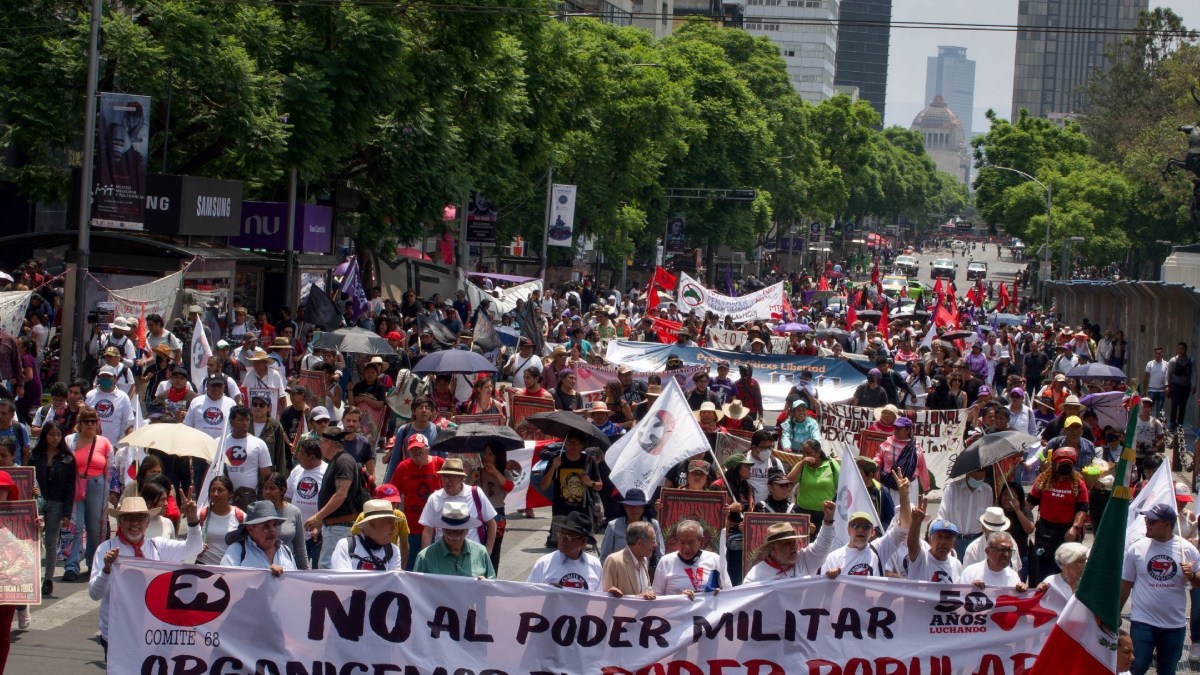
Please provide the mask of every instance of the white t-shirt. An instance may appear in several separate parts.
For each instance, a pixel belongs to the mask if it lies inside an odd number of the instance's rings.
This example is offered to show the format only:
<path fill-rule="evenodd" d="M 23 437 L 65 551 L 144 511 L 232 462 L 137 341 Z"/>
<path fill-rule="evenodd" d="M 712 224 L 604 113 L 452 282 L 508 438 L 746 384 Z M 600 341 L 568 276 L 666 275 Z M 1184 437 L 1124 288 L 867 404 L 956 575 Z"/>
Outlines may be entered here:
<path fill-rule="evenodd" d="M 845 545 L 831 552 L 820 570 L 824 572 L 837 568 L 841 570 L 841 574 L 855 576 L 882 576 L 883 565 L 907 539 L 908 529 L 894 526 L 877 539 L 861 550 Z"/>
<path fill-rule="evenodd" d="M 753 491 L 754 503 L 764 500 L 769 496 L 768 487 L 768 473 L 771 468 L 783 468 L 781 461 L 773 457 L 773 453 L 768 453 L 766 458 L 761 461 L 755 461 L 750 467 L 748 481 Z M 754 460 L 753 454 L 747 453 L 749 459 Z"/>
<path fill-rule="evenodd" d="M 950 584 L 959 582 L 962 570 L 962 565 L 954 555 L 953 551 L 948 555 L 945 561 L 938 561 L 927 547 L 923 546 L 921 552 L 917 554 L 916 559 L 909 562 L 907 574 L 907 580 Z"/>
<path fill-rule="evenodd" d="M 286 490 L 285 499 L 297 507 L 302 515 L 302 520 L 305 522 L 319 511 L 318 496 L 325 472 L 328 464 L 323 461 L 316 468 L 306 469 L 299 465 L 295 466 L 289 475 Z M 306 539 L 312 538 L 306 529 L 305 535 Z"/>
<path fill-rule="evenodd" d="M 1164 431 L 1162 423 L 1154 417 L 1144 420 L 1139 416 L 1136 423 L 1135 439 L 1135 443 L 1139 445 L 1143 444 L 1152 445 L 1158 436 L 1162 435 Z"/>
<path fill-rule="evenodd" d="M 205 395 L 193 399 L 184 418 L 184 424 L 193 428 L 204 432 L 214 439 L 219 438 L 225 430 L 225 423 L 230 410 L 236 403 L 226 395 L 219 400 L 214 400 Z"/>
<path fill-rule="evenodd" d="M 1195 567 L 1200 559 L 1200 554 L 1193 545 L 1176 537 L 1161 543 L 1147 536 L 1131 544 L 1125 555 L 1121 580 L 1133 582 L 1131 620 L 1169 629 L 1180 628 L 1187 625 L 1186 608 L 1190 583 L 1183 577 L 1180 556 L 1182 550 L 1184 562 L 1190 563 Z"/>
<path fill-rule="evenodd" d="M 1162 361 L 1150 360 L 1146 365 L 1145 369 L 1146 377 L 1146 386 L 1148 392 L 1160 392 L 1164 390 L 1167 378 L 1167 361 Z"/>
<path fill-rule="evenodd" d="M 399 547 L 392 543 L 387 544 L 391 550 L 391 557 L 384 556 L 385 549 L 380 549 L 373 557 L 383 561 L 383 568 L 377 567 L 377 563 L 370 561 L 371 556 L 362 546 L 358 536 L 343 537 L 336 545 L 331 560 L 330 569 L 334 571 L 354 571 L 358 570 L 381 571 L 399 571 L 403 569 L 403 559 Z"/>
<path fill-rule="evenodd" d="M 826 558 L 834 540 L 833 532 L 835 527 L 828 526 L 822 528 L 814 542 L 798 552 L 796 563 L 791 568 L 781 569 L 772 565 L 765 560 L 758 563 L 743 577 L 743 584 L 760 583 L 813 575 L 818 571 Z"/>
<path fill-rule="evenodd" d="M 495 519 L 497 514 L 496 510 L 484 493 L 473 486 L 464 485 L 459 495 L 453 496 L 447 495 L 444 489 L 440 489 L 431 494 L 422 512 L 419 522 L 422 526 L 434 528 L 434 541 L 442 537 L 442 531 L 434 526 L 441 521 L 440 517 L 446 502 L 458 502 L 467 504 L 471 518 L 478 519 L 483 525 Z M 478 528 L 468 529 L 468 539 L 486 545 L 486 541 L 480 539 Z M 478 492 L 478 509 L 473 492 Z"/>
<path fill-rule="evenodd" d="M 586 552 L 582 553 L 578 559 L 572 560 L 557 550 L 544 555 L 535 562 L 527 579 L 527 583 L 543 583 L 559 585 L 564 588 L 570 588 L 588 591 L 599 591 L 602 577 L 602 566 L 598 558 Z"/>
<path fill-rule="evenodd" d="M 232 507 L 227 515 L 222 516 L 209 512 L 201 523 L 204 534 L 204 542 L 207 547 L 197 558 L 197 562 L 209 565 L 216 565 L 220 563 L 228 547 L 225 541 L 225 535 L 238 525 Z"/>
<path fill-rule="evenodd" d="M 243 438 L 238 439 L 230 435 L 226 436 L 222 445 L 222 451 L 224 455 L 224 472 L 232 482 L 235 489 L 248 488 L 257 489 L 260 469 L 273 467 L 272 459 L 265 443 L 260 439 L 248 434 Z"/>
<path fill-rule="evenodd" d="M 695 565 L 687 565 L 679 556 L 678 552 L 668 554 L 661 559 L 654 576 L 652 587 L 656 595 L 680 595 L 687 589 L 698 593 L 703 592 L 713 571 L 721 571 L 719 588 L 724 589 L 731 588 L 728 575 L 724 570 L 720 556 L 714 552 L 705 550 L 700 553 Z"/>
<path fill-rule="evenodd" d="M 977 538 L 969 544 L 964 553 L 961 564 L 965 567 L 986 560 L 986 537 L 981 536 Z M 1014 554 L 1011 558 L 1010 566 L 1018 573 L 1022 570 L 1022 563 L 1019 555 Z"/>
<path fill-rule="evenodd" d="M 88 392 L 85 399 L 86 404 L 96 410 L 100 421 L 101 433 L 115 446 L 125 434 L 125 430 L 133 424 L 133 414 L 131 402 L 127 394 L 119 389 L 115 389 L 111 392 L 104 392 L 97 388 Z"/>
<path fill-rule="evenodd" d="M 988 566 L 987 560 L 985 560 L 963 568 L 958 578 L 959 583 L 966 584 L 972 584 L 978 580 L 982 580 L 986 587 L 1015 587 L 1020 581 L 1019 575 L 1010 565 L 999 572 L 992 571 Z"/>
<path fill-rule="evenodd" d="M 269 388 L 275 390 L 275 401 L 284 395 L 287 386 L 284 378 L 278 370 L 272 368 L 268 368 L 266 375 L 260 377 L 254 370 L 250 370 L 243 379 L 242 386 L 248 390 L 255 389 L 262 389 Z"/>

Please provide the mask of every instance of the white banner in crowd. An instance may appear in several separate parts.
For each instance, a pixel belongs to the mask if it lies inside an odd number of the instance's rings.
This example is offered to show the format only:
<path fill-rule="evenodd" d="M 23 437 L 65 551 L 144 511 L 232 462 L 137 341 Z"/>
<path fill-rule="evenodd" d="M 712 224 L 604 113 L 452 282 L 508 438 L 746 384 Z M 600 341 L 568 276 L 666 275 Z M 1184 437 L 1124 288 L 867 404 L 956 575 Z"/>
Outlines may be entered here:
<path fill-rule="evenodd" d="M 473 308 L 480 307 L 483 299 L 490 300 L 488 311 L 489 315 L 494 321 L 499 321 L 502 315 L 515 309 L 518 300 L 526 300 L 533 292 L 542 290 L 543 281 L 539 279 L 507 288 L 497 288 L 494 292 L 499 293 L 499 298 L 495 297 L 492 293 L 464 278 L 460 282 L 466 293 L 467 299 Z"/>
<path fill-rule="evenodd" d="M 671 596 L 648 601 L 532 584 L 396 572 L 288 571 L 277 579 L 265 570 L 177 565 L 122 557 L 116 564 L 110 590 L 108 672 L 123 673 L 538 673 L 629 675 L 636 673 L 716 673 L 841 675 L 872 673 L 1023 673 L 1031 667 L 1057 616 L 1036 593 L 845 576 L 837 580 L 813 577 L 723 591 L 719 595 Z"/>
<path fill-rule="evenodd" d="M 605 453 L 605 460 L 610 468 L 611 481 L 622 495 L 635 488 L 649 495 L 661 484 L 670 468 L 709 446 L 708 441 L 689 407 L 686 396 L 675 378 L 667 378 L 662 386 L 662 392 L 642 420 L 627 433 L 620 437 Z"/>
<path fill-rule="evenodd" d="M 110 298 L 116 305 L 116 316 L 139 318 L 152 314 L 157 314 L 163 317 L 164 321 L 170 322 L 176 314 L 179 294 L 183 279 L 183 272 L 180 271 L 149 283 L 129 288 L 108 291 Z"/>
<path fill-rule="evenodd" d="M 603 367 L 583 364 L 574 368 L 577 378 L 577 388 L 581 391 L 602 391 L 609 382 L 619 380 L 618 367 Z M 689 392 L 694 388 L 693 377 L 696 372 L 708 372 L 708 366 L 695 365 L 697 366 L 687 366 L 669 371 L 636 371 L 631 373 L 634 381 L 646 383 L 650 374 L 657 374 L 661 379 L 665 379 L 669 374 L 673 376 L 685 392 Z"/>
<path fill-rule="evenodd" d="M 204 380 L 208 375 L 207 364 L 213 353 L 199 318 L 197 318 L 193 327 L 192 336 L 189 352 L 190 380 L 198 392 L 205 392 Z"/>
<path fill-rule="evenodd" d="M 710 327 L 707 332 L 709 348 L 732 351 L 740 351 L 748 336 L 747 332 Z M 779 354 L 786 354 L 791 340 L 786 336 L 770 335 L 770 353 Z"/>
<path fill-rule="evenodd" d="M 683 314 L 695 310 L 700 317 L 711 311 L 721 318 L 727 315 L 732 315 L 734 321 L 747 321 L 755 319 L 779 319 L 782 315 L 785 305 L 785 296 L 782 281 L 755 292 L 740 296 L 727 296 L 706 288 L 704 284 L 684 273 L 680 273 L 677 291 L 677 303 Z"/>
<path fill-rule="evenodd" d="M 508 451 L 507 456 L 506 472 L 513 482 L 514 488 L 505 495 L 504 506 L 507 513 L 514 513 L 522 511 L 526 508 L 527 495 L 530 485 L 535 452 L 535 441 L 526 441 L 525 447 Z"/>
<path fill-rule="evenodd" d="M 1141 515 L 1160 503 L 1173 509 L 1177 507 L 1174 489 L 1173 476 L 1170 471 L 1155 471 L 1150 480 L 1140 488 L 1130 505 L 1127 514 L 1127 524 L 1125 540 L 1126 551 L 1134 543 L 1146 536 L 1145 520 Z"/>
<path fill-rule="evenodd" d="M 963 431 L 966 420 L 967 410 L 920 410 L 905 412 L 914 420 L 913 436 L 924 455 L 928 470 L 940 488 L 949 481 L 948 473 L 954 459 L 964 448 Z M 836 453 L 840 459 L 858 456 L 862 433 L 875 421 L 874 409 L 822 402 L 820 427 L 827 448 Z"/>
<path fill-rule="evenodd" d="M 18 335 L 22 327 L 29 302 L 33 291 L 0 292 L 0 328 L 14 335 Z"/>

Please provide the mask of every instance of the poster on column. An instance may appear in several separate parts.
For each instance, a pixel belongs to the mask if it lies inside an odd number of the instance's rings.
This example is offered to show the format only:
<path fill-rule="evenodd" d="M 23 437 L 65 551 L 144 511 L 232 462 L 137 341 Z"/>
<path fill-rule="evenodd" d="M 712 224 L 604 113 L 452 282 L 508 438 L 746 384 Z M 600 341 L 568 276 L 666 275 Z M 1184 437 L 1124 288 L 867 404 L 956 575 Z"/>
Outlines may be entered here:
<path fill-rule="evenodd" d="M 573 246 L 574 222 L 575 203 L 577 186 L 555 184 L 552 188 L 552 199 L 550 215 L 550 223 L 547 235 L 547 246 L 569 247 Z"/>
<path fill-rule="evenodd" d="M 1010 674 L 1028 672 L 1058 617 L 1038 592 L 843 576 L 836 580 L 812 576 L 783 583 L 739 587 L 713 595 L 659 597 L 654 602 L 510 581 L 484 581 L 450 576 L 408 573 L 296 571 L 274 578 L 267 570 L 180 565 L 122 557 L 115 565 L 108 596 L 110 634 L 109 673 L 453 673 L 615 675 L 650 673 L 864 674 L 971 673 Z"/>
<path fill-rule="evenodd" d="M 927 469 L 939 486 L 944 486 L 948 480 L 948 473 L 954 459 L 964 448 L 963 433 L 967 410 L 919 410 L 905 413 L 913 420 L 913 436 L 924 455 Z M 873 409 L 842 404 L 822 403 L 820 425 L 827 449 L 833 451 L 839 458 L 857 456 L 865 441 L 870 446 L 870 438 L 864 438 L 867 429 L 875 420 Z"/>
<path fill-rule="evenodd" d="M 686 216 L 682 213 L 673 213 L 668 220 L 666 230 L 664 250 L 667 255 L 684 253 L 685 243 Z"/>
<path fill-rule="evenodd" d="M 97 169 L 93 192 L 92 226 L 133 230 L 144 230 L 144 209 L 146 194 L 146 184 L 150 97 L 118 93 L 101 93 L 98 114 L 99 142 L 97 148 Z"/>
<path fill-rule="evenodd" d="M 480 192 L 474 192 L 467 209 L 465 241 L 470 244 L 487 244 L 492 245 L 496 244 L 497 210 L 494 204 Z"/>
<path fill-rule="evenodd" d="M 778 320 L 782 318 L 786 301 L 782 281 L 749 294 L 738 296 L 729 296 L 717 293 L 686 273 L 681 273 L 677 290 L 678 305 L 683 313 L 695 311 L 699 317 L 711 312 L 722 318 L 729 316 L 736 322 L 748 321 L 757 319 Z"/>

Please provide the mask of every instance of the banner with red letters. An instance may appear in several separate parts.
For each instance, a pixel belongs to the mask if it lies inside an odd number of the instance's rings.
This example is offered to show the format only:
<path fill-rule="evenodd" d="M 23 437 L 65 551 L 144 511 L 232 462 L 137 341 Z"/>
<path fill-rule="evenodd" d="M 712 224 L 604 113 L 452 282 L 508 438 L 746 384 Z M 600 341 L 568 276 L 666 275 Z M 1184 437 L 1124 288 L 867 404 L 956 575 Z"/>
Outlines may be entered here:
<path fill-rule="evenodd" d="M 278 579 L 265 570 L 177 565 L 122 557 L 116 564 L 108 593 L 110 636 L 108 671 L 115 673 L 523 673 L 560 673 L 614 675 L 727 673 L 833 675 L 884 673 L 895 675 L 979 673 L 1010 675 L 1027 672 L 1055 623 L 1057 612 L 1044 606 L 1042 593 L 859 577 L 812 577 L 735 588 L 715 595 L 665 596 L 649 601 L 544 585 L 398 572 L 286 572 Z"/>

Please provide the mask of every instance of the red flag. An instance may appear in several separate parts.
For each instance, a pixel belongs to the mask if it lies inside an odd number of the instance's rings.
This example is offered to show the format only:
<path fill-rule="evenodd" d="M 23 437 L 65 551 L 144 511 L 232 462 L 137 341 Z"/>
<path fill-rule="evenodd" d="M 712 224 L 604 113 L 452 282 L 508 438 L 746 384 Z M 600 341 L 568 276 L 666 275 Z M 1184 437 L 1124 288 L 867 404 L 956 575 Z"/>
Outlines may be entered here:
<path fill-rule="evenodd" d="M 939 305 L 934 314 L 934 322 L 936 326 L 948 328 L 954 326 L 954 319 L 952 314 L 945 306 Z"/>
<path fill-rule="evenodd" d="M 677 277 L 671 274 L 662 267 L 656 267 L 653 279 L 653 283 L 660 285 L 664 290 L 671 291 L 675 290 L 678 282 Z"/>
<path fill-rule="evenodd" d="M 888 313 L 888 304 L 886 301 L 882 301 L 880 310 L 881 314 L 877 329 L 885 341 L 890 339 L 888 327 L 889 322 Z"/>
<path fill-rule="evenodd" d="M 857 320 L 857 316 L 855 308 L 853 304 L 850 304 L 847 311 L 846 318 L 847 326 L 848 328 L 852 327 Z"/>
<path fill-rule="evenodd" d="M 147 337 L 145 311 L 145 303 L 141 303 L 140 308 L 140 314 L 136 336 L 136 343 L 140 350 L 147 352 L 149 351 Z"/>
<path fill-rule="evenodd" d="M 828 291 L 829 289 L 828 279 L 824 274 L 819 278 L 818 291 Z"/>
<path fill-rule="evenodd" d="M 878 285 L 880 282 L 880 277 L 879 272 L 878 261 L 876 260 L 872 269 L 871 282 L 872 285 Z"/>
<path fill-rule="evenodd" d="M 982 283 L 982 279 L 977 279 L 976 283 L 974 299 L 974 303 L 977 308 L 981 308 L 986 294 Z"/>
<path fill-rule="evenodd" d="M 1009 303 L 1009 294 L 1007 290 L 1007 286 L 1001 283 L 999 291 L 999 301 L 996 310 L 998 312 L 1005 310 Z"/>
<path fill-rule="evenodd" d="M 966 296 L 966 300 L 971 303 L 975 302 L 974 301 L 976 292 L 974 286 L 968 290 Z"/>
<path fill-rule="evenodd" d="M 935 285 L 933 289 L 934 294 L 938 296 L 939 300 L 944 293 L 944 289 L 942 283 L 942 278 L 938 277 L 935 282 Z"/>
<path fill-rule="evenodd" d="M 659 304 L 659 300 L 655 283 L 650 283 L 647 294 L 647 311 L 652 310 Z"/>

